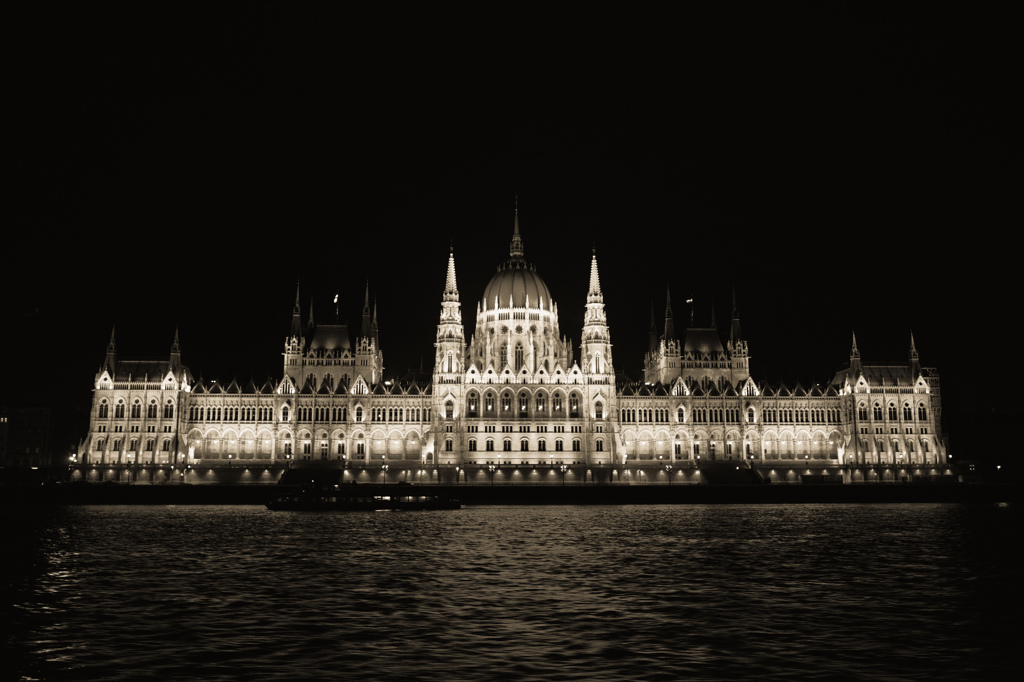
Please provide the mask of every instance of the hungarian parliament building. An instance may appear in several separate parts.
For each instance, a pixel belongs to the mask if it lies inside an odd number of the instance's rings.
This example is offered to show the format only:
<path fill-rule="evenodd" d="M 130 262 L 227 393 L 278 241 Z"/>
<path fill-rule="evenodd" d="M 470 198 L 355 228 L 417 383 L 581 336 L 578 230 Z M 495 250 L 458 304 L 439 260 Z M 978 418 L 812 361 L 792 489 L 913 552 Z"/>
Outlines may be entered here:
<path fill-rule="evenodd" d="M 346 324 L 303 324 L 298 290 L 284 347 L 282 377 L 260 385 L 198 381 L 182 363 L 177 333 L 167 358 L 144 361 L 119 359 L 113 334 L 95 379 L 89 432 L 80 445 L 72 471 L 75 478 L 150 483 L 276 482 L 285 469 L 300 466 L 342 468 L 342 479 L 358 482 L 483 483 L 702 483 L 719 471 L 737 471 L 776 483 L 826 482 L 867 483 L 949 475 L 940 426 L 939 376 L 934 369 L 922 367 L 911 335 L 905 364 L 863 363 L 854 336 L 848 364 L 825 387 L 773 386 L 754 380 L 735 305 L 727 336 L 713 325 L 677 331 L 669 301 L 661 334 L 653 329 L 642 382 L 617 378 L 596 255 L 592 256 L 580 345 L 574 349 L 559 328 L 558 306 L 543 279 L 526 260 L 516 213 L 508 257 L 483 291 L 467 339 L 453 253 L 449 255 L 440 304 L 432 377 L 385 380 L 375 311 L 366 295 L 360 333 L 353 338 Z"/>

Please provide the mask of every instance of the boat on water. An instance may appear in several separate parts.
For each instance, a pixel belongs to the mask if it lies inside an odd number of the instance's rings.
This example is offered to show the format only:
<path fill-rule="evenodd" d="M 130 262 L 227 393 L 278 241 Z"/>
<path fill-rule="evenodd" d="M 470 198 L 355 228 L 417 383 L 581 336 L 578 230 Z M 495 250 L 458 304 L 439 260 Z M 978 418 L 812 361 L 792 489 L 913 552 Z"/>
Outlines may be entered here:
<path fill-rule="evenodd" d="M 266 506 L 273 511 L 331 511 L 422 510 L 440 510 L 461 509 L 461 502 L 446 495 L 434 494 L 416 486 L 404 484 L 392 485 L 373 485 L 336 484 L 332 485 L 307 485 L 300 488 L 278 492 Z"/>

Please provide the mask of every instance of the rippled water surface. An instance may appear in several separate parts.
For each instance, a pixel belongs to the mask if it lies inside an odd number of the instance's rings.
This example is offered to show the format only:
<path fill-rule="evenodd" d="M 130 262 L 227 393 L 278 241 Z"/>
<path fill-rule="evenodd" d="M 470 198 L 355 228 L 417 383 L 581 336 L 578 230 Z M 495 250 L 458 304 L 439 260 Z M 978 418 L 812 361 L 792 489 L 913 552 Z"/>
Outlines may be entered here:
<path fill-rule="evenodd" d="M 462 680 L 874 679 L 915 680 L 1009 679 L 1020 630 L 1014 609 L 1022 594 L 1014 551 L 1020 544 L 1020 512 L 1010 505 L 857 505 L 717 506 L 473 507 L 447 512 L 305 513 L 270 512 L 260 507 L 76 507 L 44 510 L 4 509 L 3 601 L 6 636 L 4 669 L 22 679 L 242 679 L 280 680 L 336 678 Z"/>

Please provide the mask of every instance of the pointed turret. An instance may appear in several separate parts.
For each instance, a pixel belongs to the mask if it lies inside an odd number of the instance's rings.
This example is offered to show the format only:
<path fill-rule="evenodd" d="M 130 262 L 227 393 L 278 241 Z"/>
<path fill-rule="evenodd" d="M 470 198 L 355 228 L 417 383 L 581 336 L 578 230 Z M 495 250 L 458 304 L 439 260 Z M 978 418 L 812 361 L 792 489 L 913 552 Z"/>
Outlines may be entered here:
<path fill-rule="evenodd" d="M 654 304 L 652 299 L 651 305 L 651 309 L 649 333 L 649 353 L 653 354 L 657 352 L 658 348 L 658 337 L 655 319 Z"/>
<path fill-rule="evenodd" d="M 170 366 L 170 371 L 176 375 L 181 368 L 180 357 L 179 332 L 177 326 L 176 328 L 170 352 L 170 358 L 169 362 Z"/>
<path fill-rule="evenodd" d="M 912 331 L 911 330 L 910 337 L 909 362 L 912 378 L 916 379 L 921 373 L 921 368 L 918 353 L 916 348 Z"/>
<path fill-rule="evenodd" d="M 861 359 L 856 340 L 855 332 L 852 332 L 852 343 L 850 359 L 850 372 L 855 377 L 862 373 L 861 364 Z"/>
<path fill-rule="evenodd" d="M 730 345 L 735 348 L 737 344 L 742 338 L 739 313 L 736 299 L 735 286 L 732 293 L 732 322 L 730 332 Z"/>
<path fill-rule="evenodd" d="M 588 303 L 603 303 L 603 296 L 600 285 L 598 270 L 598 266 L 596 258 L 596 246 L 592 253 L 592 260 L 590 274 L 590 279 L 588 293 Z"/>
<path fill-rule="evenodd" d="M 582 336 L 582 361 L 587 372 L 593 375 L 606 375 L 607 380 L 614 376 L 612 361 L 610 336 L 600 283 L 595 248 L 592 253 L 592 257 L 584 325 Z"/>
<path fill-rule="evenodd" d="M 667 286 L 666 297 L 665 326 L 664 338 L 666 341 L 670 341 L 674 339 L 674 324 L 670 298 L 670 290 Z"/>
<path fill-rule="evenodd" d="M 446 277 L 445 289 L 443 296 L 443 301 L 459 301 L 459 297 L 456 279 L 456 273 L 453 247 L 450 247 L 450 252 Z"/>
<path fill-rule="evenodd" d="M 106 354 L 102 369 L 108 370 L 112 377 L 113 376 L 116 368 L 116 346 L 115 335 L 116 327 L 112 326 L 111 336 L 106 350 Z"/>
<path fill-rule="evenodd" d="M 370 305 L 369 288 L 368 280 L 367 280 L 362 313 L 362 328 L 361 333 L 363 337 L 372 337 L 372 317 Z"/>
<path fill-rule="evenodd" d="M 296 297 L 293 309 L 291 327 L 289 336 L 297 341 L 302 338 L 301 316 L 300 299 L 300 285 L 297 280 L 296 291 Z"/>

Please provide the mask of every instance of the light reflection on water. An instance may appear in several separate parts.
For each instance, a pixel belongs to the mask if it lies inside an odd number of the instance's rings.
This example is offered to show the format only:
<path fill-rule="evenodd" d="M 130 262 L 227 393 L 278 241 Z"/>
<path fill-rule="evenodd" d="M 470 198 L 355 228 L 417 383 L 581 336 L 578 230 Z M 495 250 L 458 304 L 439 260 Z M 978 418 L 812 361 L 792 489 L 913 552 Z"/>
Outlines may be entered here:
<path fill-rule="evenodd" d="M 472 507 L 452 512 L 276 513 L 256 507 L 74 507 L 49 511 L 4 509 L 4 620 L 14 627 L 9 668 L 29 679 L 289 679 L 360 676 L 371 679 L 549 680 L 725 678 L 960 679 L 1009 676 L 1016 629 L 1006 625 L 1012 600 L 1020 598 L 1019 577 L 1009 555 L 1019 542 L 1019 509 L 1005 506 L 967 505 L 706 506 L 556 507 Z"/>

